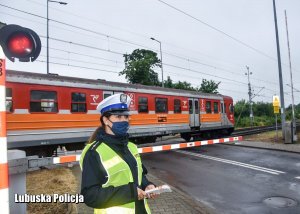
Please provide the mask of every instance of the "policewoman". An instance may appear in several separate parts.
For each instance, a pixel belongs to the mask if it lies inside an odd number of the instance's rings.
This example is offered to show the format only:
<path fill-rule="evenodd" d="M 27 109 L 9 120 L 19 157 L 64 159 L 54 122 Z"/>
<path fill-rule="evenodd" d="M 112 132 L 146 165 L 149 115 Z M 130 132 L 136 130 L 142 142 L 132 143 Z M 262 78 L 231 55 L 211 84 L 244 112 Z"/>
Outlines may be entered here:
<path fill-rule="evenodd" d="M 100 120 L 102 124 L 96 130 L 90 138 L 88 143 L 82 153 L 80 161 L 80 166 L 82 170 L 81 193 L 84 197 L 85 204 L 94 208 L 94 213 L 113 214 L 136 214 L 151 213 L 146 198 L 156 198 L 156 194 L 147 195 L 145 191 L 156 187 L 146 178 L 147 170 L 143 165 L 139 154 L 136 145 L 128 141 L 128 136 L 127 132 L 129 128 L 129 106 L 131 99 L 125 94 L 115 94 L 101 101 L 97 107 L 97 109 L 101 114 Z"/>

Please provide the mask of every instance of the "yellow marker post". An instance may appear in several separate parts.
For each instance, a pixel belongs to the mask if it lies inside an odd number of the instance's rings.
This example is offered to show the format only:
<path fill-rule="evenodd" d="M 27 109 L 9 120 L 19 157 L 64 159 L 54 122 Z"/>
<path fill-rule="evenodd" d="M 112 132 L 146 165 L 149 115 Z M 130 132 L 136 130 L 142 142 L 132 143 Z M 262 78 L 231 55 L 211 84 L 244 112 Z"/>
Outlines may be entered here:
<path fill-rule="evenodd" d="M 275 96 L 277 95 L 273 96 L 273 104 L 275 117 L 276 125 L 276 140 L 278 143 L 278 135 L 277 120 L 277 114 L 279 114 L 280 104 L 279 100 L 279 96 Z"/>
<path fill-rule="evenodd" d="M 279 106 L 274 106 L 274 114 L 279 114 Z"/>

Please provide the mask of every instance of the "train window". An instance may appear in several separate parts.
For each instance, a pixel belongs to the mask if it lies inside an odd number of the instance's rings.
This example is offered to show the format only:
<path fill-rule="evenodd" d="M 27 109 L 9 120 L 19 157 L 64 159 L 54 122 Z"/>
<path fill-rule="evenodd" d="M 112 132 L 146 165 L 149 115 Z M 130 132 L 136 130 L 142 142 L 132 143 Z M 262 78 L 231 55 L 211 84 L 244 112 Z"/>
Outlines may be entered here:
<path fill-rule="evenodd" d="M 198 100 L 195 100 L 195 114 L 199 114 L 199 104 Z"/>
<path fill-rule="evenodd" d="M 148 113 L 148 98 L 144 97 L 139 97 L 138 102 L 138 111 L 139 113 L 143 112 L 144 113 Z"/>
<path fill-rule="evenodd" d="M 231 105 L 230 103 L 229 108 L 230 113 L 233 113 L 234 112 L 234 108 L 232 104 Z"/>
<path fill-rule="evenodd" d="M 113 93 L 112 91 L 104 91 L 103 94 L 103 99 L 104 99 L 114 94 Z"/>
<path fill-rule="evenodd" d="M 31 90 L 30 103 L 30 112 L 56 112 L 58 111 L 57 104 L 57 92 L 53 91 L 41 91 L 33 90 L 32 92 Z"/>
<path fill-rule="evenodd" d="M 219 112 L 218 103 L 219 102 L 214 102 L 214 113 L 218 113 Z"/>
<path fill-rule="evenodd" d="M 13 111 L 13 107 L 12 94 L 12 89 L 10 88 L 6 88 L 6 112 L 11 112 Z"/>
<path fill-rule="evenodd" d="M 224 113 L 226 113 L 227 112 L 226 105 L 224 102 Z"/>
<path fill-rule="evenodd" d="M 70 96 L 72 96 L 71 111 L 72 112 L 84 112 L 88 111 L 86 109 L 86 94 L 84 93 L 79 93 L 75 92 Z"/>
<path fill-rule="evenodd" d="M 110 96 L 111 96 L 111 94 L 107 94 L 105 93 L 104 92 L 103 99 L 105 99 Z"/>
<path fill-rule="evenodd" d="M 181 113 L 181 101 L 179 99 L 175 99 L 174 102 L 174 113 Z"/>
<path fill-rule="evenodd" d="M 189 114 L 193 114 L 193 101 L 191 100 L 189 100 Z"/>
<path fill-rule="evenodd" d="M 167 113 L 168 111 L 168 100 L 165 98 L 157 98 L 155 99 L 156 109 L 156 113 Z"/>
<path fill-rule="evenodd" d="M 212 113 L 211 102 L 212 101 L 206 101 L 206 113 Z"/>

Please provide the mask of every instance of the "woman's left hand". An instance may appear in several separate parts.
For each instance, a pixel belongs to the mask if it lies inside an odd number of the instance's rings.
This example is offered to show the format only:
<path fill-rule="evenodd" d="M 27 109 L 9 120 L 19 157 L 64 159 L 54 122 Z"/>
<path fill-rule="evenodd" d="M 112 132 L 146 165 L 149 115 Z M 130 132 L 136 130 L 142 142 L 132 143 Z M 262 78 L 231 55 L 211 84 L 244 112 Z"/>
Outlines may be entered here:
<path fill-rule="evenodd" d="M 158 194 L 152 193 L 148 194 L 147 193 L 147 197 L 153 199 L 158 197 Z M 155 188 L 156 187 L 152 184 L 148 185 L 145 189 L 145 191 L 150 190 Z"/>

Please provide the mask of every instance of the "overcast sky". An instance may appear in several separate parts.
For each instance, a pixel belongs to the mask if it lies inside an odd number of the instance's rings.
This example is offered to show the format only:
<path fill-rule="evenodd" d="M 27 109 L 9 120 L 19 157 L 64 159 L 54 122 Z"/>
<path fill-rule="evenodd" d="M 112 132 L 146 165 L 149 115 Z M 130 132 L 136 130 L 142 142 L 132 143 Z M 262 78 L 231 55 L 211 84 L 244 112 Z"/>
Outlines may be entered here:
<path fill-rule="evenodd" d="M 161 42 L 163 55 L 164 80 L 169 75 L 174 82 L 180 80 L 189 82 L 194 86 L 199 86 L 203 78 L 220 82 L 219 92 L 233 97 L 235 101 L 248 98 L 247 75 L 246 64 L 252 73 L 250 80 L 256 95 L 254 101 L 272 102 L 272 96 L 279 93 L 278 69 L 276 47 L 273 7 L 272 0 L 147 0 L 87 0 L 83 1 L 75 0 L 64 0 L 69 4 L 63 5 L 49 2 L 50 56 L 50 72 L 68 76 L 83 77 L 94 79 L 105 79 L 111 81 L 126 82 L 125 77 L 117 75 L 124 67 L 123 53 L 131 53 L 134 49 L 141 48 L 149 49 L 157 52 L 159 57 L 159 43 L 149 39 L 153 37 Z M 29 63 L 7 63 L 8 69 L 42 73 L 46 73 L 46 0 L 0 0 L 0 21 L 9 24 L 16 24 L 33 29 L 41 36 L 42 44 L 42 50 L 37 62 Z M 284 10 L 287 10 L 294 87 L 300 91 L 300 12 L 300 0 L 276 0 L 279 33 L 286 105 L 291 104 L 291 88 L 285 84 L 290 84 L 290 75 L 288 63 L 288 52 Z M 300 92 L 294 92 L 295 104 L 300 103 Z M 158 67 L 156 70 L 161 78 L 161 71 Z M 57 39 L 65 41 L 60 43 Z"/>

